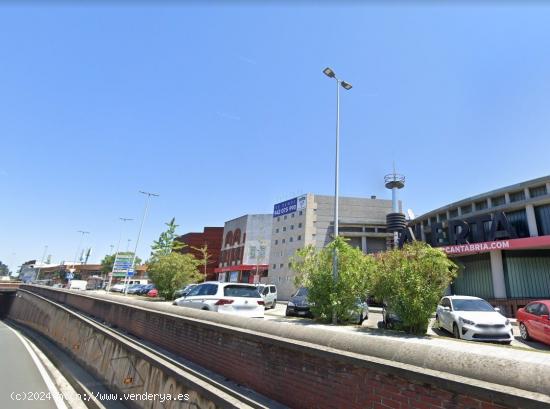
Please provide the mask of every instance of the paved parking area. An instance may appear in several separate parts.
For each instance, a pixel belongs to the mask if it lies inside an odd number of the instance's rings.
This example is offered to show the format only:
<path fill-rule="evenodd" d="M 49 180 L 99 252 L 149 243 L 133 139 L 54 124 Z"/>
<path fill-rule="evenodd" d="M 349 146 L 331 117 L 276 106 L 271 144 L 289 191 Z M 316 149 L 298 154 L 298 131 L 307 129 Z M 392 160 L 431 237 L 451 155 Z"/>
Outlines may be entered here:
<path fill-rule="evenodd" d="M 381 334 L 386 331 L 378 329 L 378 322 L 382 320 L 382 315 L 378 309 L 369 312 L 369 318 L 361 326 L 352 324 L 346 325 L 335 325 L 321 323 L 312 319 L 299 317 L 285 317 L 286 304 L 282 303 L 278 303 L 275 309 L 265 310 L 265 319 L 272 321 L 296 325 L 303 325 L 335 331 L 361 333 L 367 335 Z M 515 340 L 510 344 L 513 347 L 531 350 L 550 351 L 550 346 L 534 341 L 524 341 L 520 338 L 518 326 L 513 326 L 514 330 Z M 457 342 L 449 332 L 437 328 L 433 328 L 432 325 L 434 320 L 431 321 L 427 334 L 428 335 L 438 339 L 447 340 L 450 342 Z M 130 295 L 126 297 L 132 297 L 153 302 L 172 304 L 172 301 L 161 301 L 145 297 Z M 508 348 L 509 346 L 497 344 L 492 344 Z M 116 293 L 109 294 L 124 296 L 124 294 Z M 97 291 L 104 294 L 106 291 Z M 88 291 L 89 294 L 95 291 Z M 475 345 L 474 341 L 470 342 Z"/>
<path fill-rule="evenodd" d="M 278 303 L 275 309 L 266 310 L 265 315 L 265 319 L 269 320 L 297 325 L 304 325 L 336 331 L 347 331 L 363 333 L 379 333 L 384 330 L 378 330 L 378 322 L 382 320 L 382 314 L 377 311 L 373 311 L 369 312 L 369 318 L 364 322 L 362 326 L 350 324 L 351 325 L 340 325 L 336 326 L 328 324 L 323 324 L 311 319 L 298 317 L 285 317 L 286 304 Z M 550 351 L 550 346 L 534 341 L 524 341 L 520 338 L 518 326 L 513 326 L 515 339 L 510 346 L 526 349 L 533 350 Z M 456 342 L 452 335 L 446 331 L 436 328 L 432 328 L 433 320 L 431 321 L 427 334 L 430 336 L 449 340 L 449 342 Z M 504 348 L 509 346 L 502 345 Z"/>

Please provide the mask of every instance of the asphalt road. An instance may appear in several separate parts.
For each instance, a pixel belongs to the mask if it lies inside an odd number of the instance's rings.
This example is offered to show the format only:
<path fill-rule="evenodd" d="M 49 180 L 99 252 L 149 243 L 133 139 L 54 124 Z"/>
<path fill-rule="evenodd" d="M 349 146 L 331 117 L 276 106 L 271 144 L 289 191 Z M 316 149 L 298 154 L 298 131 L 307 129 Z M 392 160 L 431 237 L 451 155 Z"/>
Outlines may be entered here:
<path fill-rule="evenodd" d="M 4 322 L 0 321 L 0 408 L 12 409 L 56 409 L 58 407 L 53 399 L 48 399 L 47 395 L 50 391 L 43 376 L 33 358 L 32 353 L 27 348 L 24 343 Z M 22 399 L 17 401 L 16 397 L 37 398 L 37 400 Z M 55 386 L 53 390 L 56 391 Z"/>

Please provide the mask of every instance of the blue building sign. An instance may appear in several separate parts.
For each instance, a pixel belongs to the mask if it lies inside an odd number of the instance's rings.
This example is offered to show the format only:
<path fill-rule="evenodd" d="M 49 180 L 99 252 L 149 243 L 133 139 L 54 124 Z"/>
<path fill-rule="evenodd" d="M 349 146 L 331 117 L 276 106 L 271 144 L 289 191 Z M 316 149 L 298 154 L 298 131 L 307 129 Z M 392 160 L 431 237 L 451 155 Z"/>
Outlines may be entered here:
<path fill-rule="evenodd" d="M 295 212 L 295 211 L 300 210 L 306 207 L 306 195 L 295 198 L 276 204 L 275 204 L 274 208 L 273 217 L 277 217 L 283 215 Z"/>

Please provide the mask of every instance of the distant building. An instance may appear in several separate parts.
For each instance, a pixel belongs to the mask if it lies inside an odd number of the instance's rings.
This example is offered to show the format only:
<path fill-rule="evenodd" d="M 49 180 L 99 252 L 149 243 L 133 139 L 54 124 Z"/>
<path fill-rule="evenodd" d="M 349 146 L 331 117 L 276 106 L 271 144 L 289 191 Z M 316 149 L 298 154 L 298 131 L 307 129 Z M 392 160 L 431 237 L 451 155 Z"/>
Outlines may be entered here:
<path fill-rule="evenodd" d="M 209 257 L 206 272 L 206 280 L 216 280 L 216 274 L 213 270 L 219 266 L 220 259 L 220 255 L 223 239 L 224 227 L 205 227 L 202 232 L 191 232 L 178 237 L 177 240 L 187 245 L 180 251 L 184 254 L 191 254 L 199 260 L 205 259 L 199 249 L 207 245 L 207 250 Z M 204 268 L 201 264 L 200 273 L 204 275 Z"/>
<path fill-rule="evenodd" d="M 266 276 L 270 254 L 270 242 L 273 218 L 271 214 L 255 214 L 251 215 L 247 215 L 225 222 L 219 265 L 215 270 L 218 281 L 241 282 L 259 282 L 261 277 Z"/>
<path fill-rule="evenodd" d="M 279 299 L 286 300 L 296 291 L 294 280 L 296 273 L 291 270 L 291 259 L 297 250 L 311 244 L 319 249 L 323 248 L 333 239 L 334 231 L 334 196 L 317 195 L 310 193 L 274 205 L 268 277 L 263 280 L 277 285 Z M 374 196 L 370 198 L 339 197 L 339 235 L 348 238 L 351 245 L 361 249 L 366 253 L 385 251 L 392 235 L 386 232 L 386 215 L 392 211 L 392 201 L 378 199 Z"/>

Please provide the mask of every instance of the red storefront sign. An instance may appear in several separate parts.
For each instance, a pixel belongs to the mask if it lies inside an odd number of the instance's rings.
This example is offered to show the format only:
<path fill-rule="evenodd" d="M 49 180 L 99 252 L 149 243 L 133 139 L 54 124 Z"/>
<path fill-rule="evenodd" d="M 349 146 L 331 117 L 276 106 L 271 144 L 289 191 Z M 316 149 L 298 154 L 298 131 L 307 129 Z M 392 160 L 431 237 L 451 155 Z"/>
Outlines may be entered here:
<path fill-rule="evenodd" d="M 550 235 L 545 236 L 533 237 L 525 238 L 504 240 L 467 244 L 455 245 L 440 247 L 449 255 L 461 255 L 488 252 L 498 250 L 513 250 L 528 249 L 546 247 L 550 247 Z"/>

